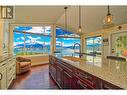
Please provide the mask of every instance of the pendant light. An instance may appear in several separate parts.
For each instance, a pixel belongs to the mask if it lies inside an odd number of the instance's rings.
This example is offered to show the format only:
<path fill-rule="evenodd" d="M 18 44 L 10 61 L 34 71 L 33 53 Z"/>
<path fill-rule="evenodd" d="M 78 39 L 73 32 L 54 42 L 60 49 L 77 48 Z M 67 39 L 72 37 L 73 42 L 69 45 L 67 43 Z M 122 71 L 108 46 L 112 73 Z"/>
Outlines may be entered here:
<path fill-rule="evenodd" d="M 82 32 L 81 21 L 81 6 L 79 6 L 79 22 L 78 31 L 79 33 Z"/>
<path fill-rule="evenodd" d="M 104 24 L 112 24 L 112 22 L 113 16 L 111 15 L 109 5 L 107 7 L 107 15 L 104 19 Z"/>
<path fill-rule="evenodd" d="M 77 33 L 80 37 L 83 33 L 82 30 L 81 21 L 82 17 L 81 16 L 81 7 L 80 5 L 78 9 L 79 9 L 78 13 L 79 11 L 79 17 L 78 15 L 79 18 L 78 19 L 79 23 L 77 24 L 79 24 L 77 32 Z"/>
<path fill-rule="evenodd" d="M 66 35 L 67 29 L 67 8 L 69 7 L 64 7 L 65 13 L 65 23 L 64 21 L 65 25 L 65 30 L 64 37 Z"/>

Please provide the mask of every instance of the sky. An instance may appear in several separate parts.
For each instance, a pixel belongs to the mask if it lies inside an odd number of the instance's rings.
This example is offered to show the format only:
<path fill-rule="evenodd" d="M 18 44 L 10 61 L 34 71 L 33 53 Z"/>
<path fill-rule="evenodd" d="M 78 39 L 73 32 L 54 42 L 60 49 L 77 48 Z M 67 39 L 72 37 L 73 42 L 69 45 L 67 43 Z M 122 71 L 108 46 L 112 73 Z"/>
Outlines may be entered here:
<path fill-rule="evenodd" d="M 26 26 L 28 27 L 22 26 L 17 26 L 19 27 L 15 27 L 14 31 L 26 32 L 31 33 L 36 33 L 48 35 L 51 35 L 51 28 L 50 26 L 40 27 L 34 27 Z M 45 45 L 50 45 L 50 39 L 51 41 L 50 37 L 46 36 L 41 36 L 30 34 L 26 34 L 26 42 L 27 46 L 29 44 L 36 44 L 36 43 L 40 44 L 44 44 L 45 41 Z M 69 38 L 56 38 L 56 43 L 60 43 L 61 44 L 62 42 L 63 46 L 73 46 L 75 42 L 76 43 L 79 43 L 79 39 Z M 14 46 L 21 44 L 25 43 L 24 42 L 24 34 L 16 32 L 14 32 Z M 64 30 L 60 28 L 56 28 L 56 36 L 59 36 L 68 35 L 72 37 L 73 35 L 73 37 L 75 36 L 72 32 L 64 31 Z"/>
<path fill-rule="evenodd" d="M 26 32 L 31 33 L 35 33 L 47 35 L 49 36 L 40 36 L 32 34 L 26 34 L 26 45 L 39 44 L 51 45 L 50 44 L 50 42 L 51 38 L 49 37 L 51 34 L 51 28 L 50 26 L 40 27 L 34 27 L 26 26 L 28 27 L 22 26 L 17 26 L 19 27 L 15 27 L 14 31 Z M 80 40 L 75 38 L 76 39 L 72 38 L 56 38 L 56 45 L 58 46 L 62 44 L 62 45 L 66 47 L 71 46 L 73 46 L 75 42 L 76 43 L 80 43 Z M 16 32 L 14 32 L 14 46 L 21 44 L 24 44 L 24 34 Z M 59 36 L 64 36 L 69 35 L 69 37 L 74 37 L 78 36 L 73 33 L 74 32 L 65 31 L 61 28 L 57 27 L 56 30 L 56 37 Z M 87 38 L 87 45 L 93 45 L 93 41 L 99 45 L 101 44 L 101 39 L 102 41 L 101 37 L 96 37 L 92 38 Z"/>

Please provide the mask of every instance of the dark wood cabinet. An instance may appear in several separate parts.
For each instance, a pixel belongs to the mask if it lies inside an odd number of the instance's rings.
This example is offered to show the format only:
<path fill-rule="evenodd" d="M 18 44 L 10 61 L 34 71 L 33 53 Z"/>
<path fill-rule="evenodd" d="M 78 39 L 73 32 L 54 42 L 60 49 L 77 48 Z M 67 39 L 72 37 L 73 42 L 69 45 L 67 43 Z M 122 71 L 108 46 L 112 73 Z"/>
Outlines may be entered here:
<path fill-rule="evenodd" d="M 87 83 L 84 83 L 79 80 L 77 82 L 78 85 L 77 85 L 79 89 L 87 89 L 88 87 L 89 86 L 85 84 Z"/>
<path fill-rule="evenodd" d="M 57 68 L 57 72 L 56 79 L 59 87 L 62 88 L 63 84 L 63 79 L 62 81 L 63 77 L 63 68 L 62 70 L 61 66 L 58 65 Z"/>
<path fill-rule="evenodd" d="M 52 65 L 50 65 L 49 68 L 49 72 L 54 80 L 56 81 L 56 67 Z"/>
<path fill-rule="evenodd" d="M 103 80 L 101 80 L 102 82 L 102 88 L 105 89 L 121 89 L 121 88 L 108 82 Z"/>
<path fill-rule="evenodd" d="M 81 83 L 82 83 L 88 87 L 88 88 L 95 89 L 93 88 L 98 89 L 98 86 L 97 81 L 98 81 L 97 77 L 94 76 L 86 72 L 80 70 L 76 70 L 76 75 L 78 78 L 80 82 Z"/>
<path fill-rule="evenodd" d="M 67 73 L 69 72 L 63 71 L 63 88 L 66 89 L 71 89 L 72 79 L 72 78 L 71 74 Z"/>
<path fill-rule="evenodd" d="M 114 85 L 97 77 L 88 73 L 88 72 L 83 71 L 65 62 L 60 59 L 50 55 L 49 60 L 50 64 L 49 69 L 50 74 L 56 83 L 59 87 L 59 88 L 64 89 L 121 89 L 121 88 Z"/>
<path fill-rule="evenodd" d="M 76 82 L 78 83 L 78 88 L 81 89 L 97 89 L 95 87 L 87 83 L 87 82 L 80 79 Z"/>

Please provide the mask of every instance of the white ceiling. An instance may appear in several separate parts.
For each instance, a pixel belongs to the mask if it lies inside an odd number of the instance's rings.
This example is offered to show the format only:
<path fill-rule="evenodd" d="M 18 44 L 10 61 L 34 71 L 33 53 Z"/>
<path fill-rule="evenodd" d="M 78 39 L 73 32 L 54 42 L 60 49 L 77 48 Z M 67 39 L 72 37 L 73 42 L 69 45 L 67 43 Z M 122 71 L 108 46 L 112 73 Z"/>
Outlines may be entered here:
<path fill-rule="evenodd" d="M 64 26 L 64 6 L 16 6 L 15 9 L 16 10 L 15 17 L 15 23 L 56 23 L 57 25 Z M 107 14 L 107 6 L 82 6 L 82 22 L 83 32 L 88 32 L 95 31 L 102 28 L 103 24 L 103 20 L 104 18 Z M 127 6 L 110 6 L 111 13 L 113 16 L 113 20 L 114 24 L 118 25 L 120 24 L 127 23 Z M 67 16 L 68 20 L 67 21 L 68 25 L 67 25 L 70 30 L 72 30 L 76 31 L 78 26 L 78 6 L 70 6 L 69 8 L 68 6 Z"/>
<path fill-rule="evenodd" d="M 52 23 L 56 22 L 57 19 L 60 18 L 60 17 L 63 13 L 64 12 L 63 8 L 65 7 L 61 6 L 15 6 L 15 23 Z"/>
<path fill-rule="evenodd" d="M 82 8 L 82 22 L 83 32 L 88 32 L 95 31 L 102 28 L 103 26 L 103 20 L 104 18 L 107 14 L 107 6 L 84 6 L 80 7 Z M 110 6 L 110 10 L 112 15 L 113 15 L 113 23 L 117 25 L 120 24 L 127 23 L 127 6 Z M 76 31 L 78 27 L 78 7 L 74 6 L 76 7 L 69 7 L 68 10 L 68 14 L 67 12 L 68 18 L 68 24 L 69 28 Z M 57 24 L 61 26 L 62 25 L 64 25 L 64 15 L 62 15 L 60 19 L 57 22 Z"/>

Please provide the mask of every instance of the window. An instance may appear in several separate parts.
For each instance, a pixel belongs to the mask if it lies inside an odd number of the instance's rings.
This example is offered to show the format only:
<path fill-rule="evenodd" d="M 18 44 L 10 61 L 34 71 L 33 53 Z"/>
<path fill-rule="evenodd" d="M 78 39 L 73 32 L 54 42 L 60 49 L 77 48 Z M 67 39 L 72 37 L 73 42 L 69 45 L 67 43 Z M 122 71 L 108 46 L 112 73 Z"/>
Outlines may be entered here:
<path fill-rule="evenodd" d="M 86 53 L 91 54 L 96 54 L 101 55 L 102 51 L 102 37 L 98 36 L 99 37 L 92 37 L 86 38 Z"/>
<path fill-rule="evenodd" d="M 77 53 L 75 53 L 80 51 L 80 46 L 79 46 L 80 44 L 80 40 L 79 36 L 75 34 L 72 32 L 66 31 L 61 28 L 56 28 L 56 51 L 58 51 L 64 56 L 73 56 L 77 57 L 80 55 Z M 79 44 L 79 45 L 74 46 L 76 42 L 77 43 Z"/>
<path fill-rule="evenodd" d="M 14 32 L 14 54 L 19 55 L 30 55 L 45 54 L 49 54 L 50 52 L 51 32 L 51 28 L 50 26 L 40 27 L 29 27 L 17 26 L 19 27 L 15 27 Z"/>
<path fill-rule="evenodd" d="M 22 33 L 14 32 L 14 54 L 19 55 L 24 55 L 25 51 L 24 53 L 24 40 L 25 42 L 24 38 L 24 34 Z"/>
<path fill-rule="evenodd" d="M 86 53 L 90 53 L 93 52 L 94 48 L 93 50 L 94 47 L 93 44 L 94 46 L 93 39 L 94 38 L 87 38 L 86 41 Z"/>
<path fill-rule="evenodd" d="M 111 46 L 112 44 L 111 48 L 112 46 L 111 51 L 112 55 L 117 56 L 123 57 L 127 57 L 127 33 L 125 32 L 119 32 L 121 33 L 116 33 L 112 34 L 112 38 L 111 36 L 112 40 L 111 38 L 112 43 Z"/>

